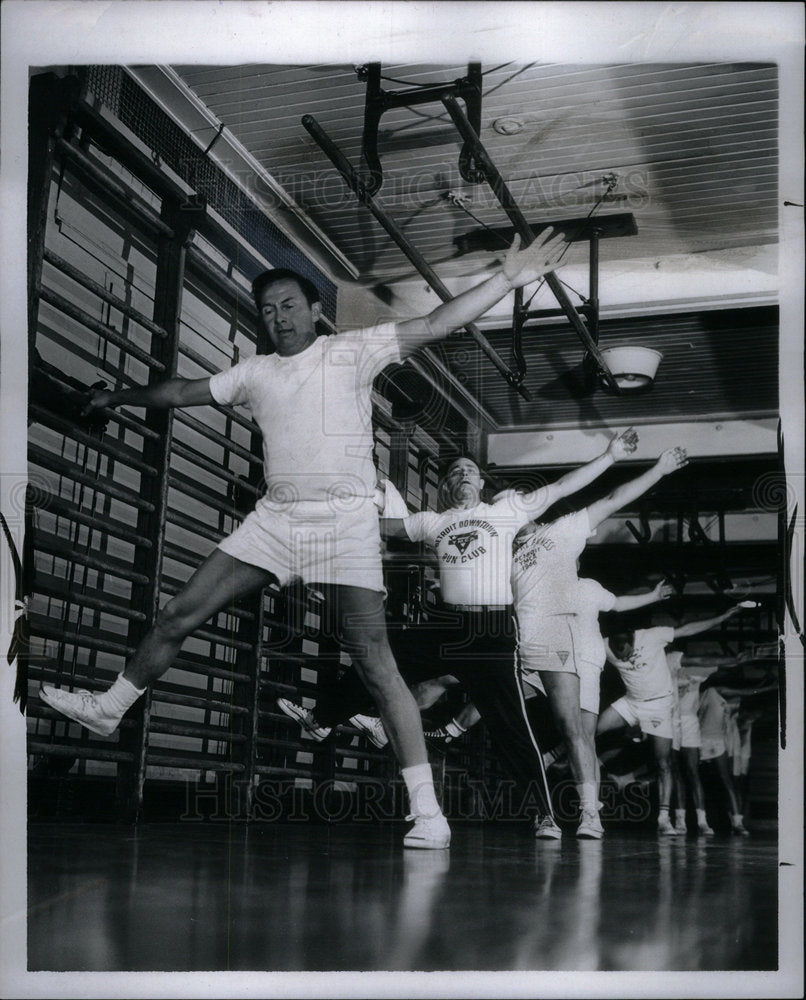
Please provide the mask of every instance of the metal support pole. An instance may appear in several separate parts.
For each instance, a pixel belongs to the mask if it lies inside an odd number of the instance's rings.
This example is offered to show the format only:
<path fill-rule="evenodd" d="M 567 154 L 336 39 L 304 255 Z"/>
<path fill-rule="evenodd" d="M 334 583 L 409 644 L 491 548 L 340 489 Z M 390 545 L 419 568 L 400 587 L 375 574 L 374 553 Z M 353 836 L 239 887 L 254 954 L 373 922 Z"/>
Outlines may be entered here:
<path fill-rule="evenodd" d="M 165 526 L 168 501 L 170 456 L 173 425 L 173 410 L 147 410 L 146 425 L 157 432 L 157 438 L 144 442 L 144 459 L 160 472 L 147 487 L 154 513 L 140 512 L 136 532 L 153 538 L 154 544 L 150 550 L 136 552 L 133 568 L 148 578 L 148 584 L 133 587 L 132 603 L 146 612 L 147 624 L 133 624 L 127 637 L 132 646 L 140 642 L 159 611 L 160 581 L 165 544 Z M 163 203 L 161 216 L 171 237 L 164 233 L 159 240 L 153 323 L 165 332 L 166 336 L 152 335 L 151 349 L 162 371 L 169 375 L 175 375 L 179 350 L 180 322 L 186 248 L 204 209 L 167 199 Z M 137 725 L 134 729 L 121 731 L 120 746 L 134 755 L 132 765 L 121 765 L 118 770 L 117 787 L 118 808 L 123 821 L 136 822 L 141 808 L 151 714 L 151 690 L 135 706 Z M 151 378 L 157 373 L 152 367 Z"/>
<path fill-rule="evenodd" d="M 302 117 L 302 124 L 338 170 L 361 204 L 367 208 L 430 286 L 444 302 L 450 301 L 453 297 L 436 273 L 424 258 L 409 242 L 392 219 L 374 201 L 372 196 L 354 168 L 332 140 L 310 114 Z M 532 399 L 530 394 L 489 343 L 474 323 L 464 326 L 480 348 L 504 377 L 528 402 Z"/>
<path fill-rule="evenodd" d="M 589 308 L 586 313 L 589 318 L 591 339 L 598 344 L 599 330 L 599 284 L 598 279 L 600 230 L 595 228 L 591 231 L 589 246 L 589 299 L 588 304 Z"/>
<path fill-rule="evenodd" d="M 489 185 L 526 246 L 533 242 L 534 234 L 519 207 L 478 136 L 467 119 L 459 104 L 452 95 L 446 94 L 442 99 L 464 142 L 473 144 L 475 161 L 478 167 L 484 171 Z M 554 272 L 549 272 L 543 277 L 589 353 L 594 358 L 608 387 L 615 393 L 620 393 L 619 388 L 582 318 L 568 297 L 561 283 Z"/>

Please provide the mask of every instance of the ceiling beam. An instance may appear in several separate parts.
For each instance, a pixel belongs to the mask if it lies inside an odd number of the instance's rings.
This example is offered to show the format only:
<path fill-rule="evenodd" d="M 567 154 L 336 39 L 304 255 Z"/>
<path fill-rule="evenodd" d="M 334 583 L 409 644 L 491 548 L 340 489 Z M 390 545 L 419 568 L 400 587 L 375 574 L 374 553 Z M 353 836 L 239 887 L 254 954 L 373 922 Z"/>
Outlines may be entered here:
<path fill-rule="evenodd" d="M 721 421 L 690 421 L 634 424 L 639 434 L 638 449 L 632 457 L 634 461 L 655 460 L 665 449 L 679 445 L 685 446 L 690 458 L 720 458 L 724 457 L 776 455 L 778 449 L 777 434 L 778 418 L 768 417 L 754 420 L 732 419 Z M 537 431 L 511 431 L 491 433 L 488 437 L 487 448 L 488 463 L 493 466 L 526 467 L 577 465 L 589 461 L 602 452 L 615 432 L 625 428 L 627 422 L 612 428 L 607 427 Z"/>

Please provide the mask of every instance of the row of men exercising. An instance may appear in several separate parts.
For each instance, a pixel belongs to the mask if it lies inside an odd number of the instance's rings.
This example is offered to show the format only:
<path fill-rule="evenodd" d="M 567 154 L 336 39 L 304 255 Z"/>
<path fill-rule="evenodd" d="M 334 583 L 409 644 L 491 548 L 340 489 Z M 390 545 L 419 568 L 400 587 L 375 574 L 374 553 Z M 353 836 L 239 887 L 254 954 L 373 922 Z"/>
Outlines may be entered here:
<path fill-rule="evenodd" d="M 468 722 L 483 718 L 496 750 L 525 803 L 538 801 L 535 836 L 555 840 L 562 834 L 554 816 L 545 763 L 526 712 L 526 699 L 537 690 L 545 694 L 564 742 L 579 800 L 578 837 L 598 839 L 604 834 L 599 814 L 599 767 L 594 744 L 596 732 L 636 724 L 650 736 L 661 777 L 659 829 L 668 830 L 672 781 L 670 765 L 674 693 L 663 650 L 675 639 L 709 629 L 739 610 L 737 605 L 721 616 L 680 626 L 647 629 L 611 639 L 611 655 L 628 692 L 599 716 L 599 678 L 608 651 L 597 624 L 600 611 L 630 611 L 672 595 L 672 588 L 662 581 L 649 594 L 616 597 L 595 581 L 578 577 L 578 560 L 589 537 L 604 520 L 688 462 L 684 448 L 667 449 L 650 469 L 582 509 L 546 524 L 535 521 L 535 514 L 590 482 L 613 462 L 635 451 L 638 435 L 632 428 L 612 440 L 603 455 L 542 489 L 543 497 L 504 490 L 489 504 L 480 502 L 483 483 L 477 464 L 464 457 L 451 463 L 440 485 L 440 513 L 428 511 L 411 515 L 391 484 L 386 483 L 381 513 L 381 532 L 385 537 L 427 542 L 437 556 L 442 604 L 424 623 L 390 628 L 390 642 L 398 665 L 421 709 L 428 708 L 449 682 L 459 682 L 471 699 Z M 366 714 L 366 691 L 352 671 L 309 708 L 282 697 L 277 705 L 316 739 L 324 739 L 334 727 L 349 720 L 381 747 L 387 742 L 380 720 Z"/>

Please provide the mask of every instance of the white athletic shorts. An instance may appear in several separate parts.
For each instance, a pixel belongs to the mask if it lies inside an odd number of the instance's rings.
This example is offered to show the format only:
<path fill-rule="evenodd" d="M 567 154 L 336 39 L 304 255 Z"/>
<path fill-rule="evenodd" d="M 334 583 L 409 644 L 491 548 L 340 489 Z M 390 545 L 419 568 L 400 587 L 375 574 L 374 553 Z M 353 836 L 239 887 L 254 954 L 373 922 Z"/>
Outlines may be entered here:
<path fill-rule="evenodd" d="M 519 638 L 518 653 L 524 674 L 529 675 L 537 671 L 552 671 L 578 674 L 574 646 L 574 640 L 571 624 L 575 616 L 571 613 L 547 616 L 532 620 L 519 617 L 518 622 Z"/>
<path fill-rule="evenodd" d="M 669 739 L 673 737 L 672 724 L 673 694 L 669 694 L 660 697 L 644 700 L 638 700 L 625 696 L 613 703 L 612 707 L 629 725 L 638 725 L 643 733 Z"/>
<path fill-rule="evenodd" d="M 677 750 L 690 747 L 697 748 L 701 747 L 701 737 L 698 716 L 694 713 L 681 713 L 676 705 L 673 711 L 673 748 Z"/>
<path fill-rule="evenodd" d="M 701 742 L 700 753 L 701 760 L 706 761 L 714 759 L 726 754 L 727 749 L 724 737 L 703 737 Z"/>
<path fill-rule="evenodd" d="M 578 670 L 580 682 L 580 691 L 579 695 L 580 709 L 598 715 L 600 708 L 600 680 L 602 669 L 602 665 L 581 659 L 578 664 Z"/>
<path fill-rule="evenodd" d="M 258 501 L 254 510 L 233 533 L 219 543 L 220 550 L 242 561 L 265 569 L 276 576 L 281 587 L 296 579 L 312 584 L 333 584 L 358 587 L 384 593 L 378 513 L 373 498 L 353 497 L 328 501 L 296 501 L 287 505 L 263 498 Z"/>

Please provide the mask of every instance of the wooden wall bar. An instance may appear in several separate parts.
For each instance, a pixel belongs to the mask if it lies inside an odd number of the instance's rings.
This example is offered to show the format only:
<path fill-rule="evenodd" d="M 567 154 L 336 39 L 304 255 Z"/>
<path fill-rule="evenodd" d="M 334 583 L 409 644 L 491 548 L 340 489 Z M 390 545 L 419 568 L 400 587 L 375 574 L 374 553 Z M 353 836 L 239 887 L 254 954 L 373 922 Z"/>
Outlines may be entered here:
<path fill-rule="evenodd" d="M 28 715 L 32 813 L 40 816 L 53 774 L 81 789 L 112 786 L 115 795 L 97 797 L 99 818 L 131 821 L 167 812 L 174 818 L 213 801 L 237 818 L 262 817 L 261 782 L 280 788 L 284 810 L 322 786 L 349 797 L 371 782 L 387 783 L 398 774 L 394 760 L 346 724 L 324 743 L 314 743 L 275 706 L 280 695 L 312 705 L 322 684 L 350 663 L 321 628 L 320 596 L 309 588 L 267 589 L 217 615 L 187 640 L 174 664 L 129 713 L 117 733 L 104 740 L 47 709 L 36 695 L 41 682 L 99 690 L 112 682 L 164 603 L 179 590 L 200 562 L 255 503 L 263 474 L 260 435 L 246 413 L 216 406 L 177 411 L 109 410 L 104 433 L 77 420 L 78 389 L 100 381 L 117 388 L 172 376 L 202 378 L 256 352 L 255 310 L 247 291 L 265 253 L 233 238 L 203 199 L 186 190 L 85 102 L 76 81 L 45 74 L 32 82 L 32 154 L 38 165 L 31 189 L 29 259 L 32 357 L 55 388 L 52 395 L 38 390 L 30 398 L 29 491 L 34 508 L 35 583 L 31 614 L 32 648 Z M 438 443 L 421 429 L 395 418 L 391 401 L 375 393 L 376 453 L 379 474 L 393 480 L 413 510 L 436 506 Z M 390 614 L 410 616 L 433 570 L 397 553 L 390 561 Z M 62 391 L 72 398 L 72 411 L 53 402 Z M 89 794 L 73 797 L 86 807 Z"/>

